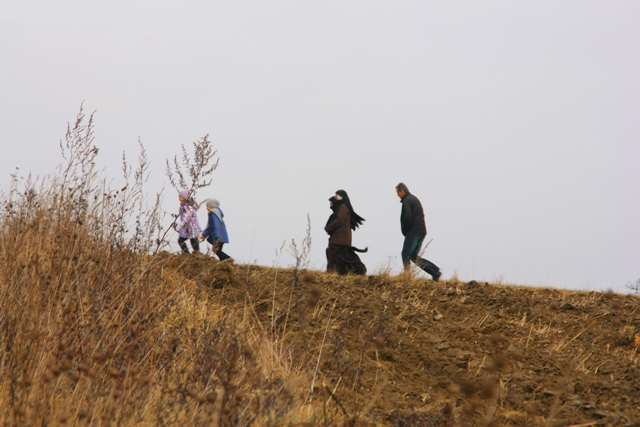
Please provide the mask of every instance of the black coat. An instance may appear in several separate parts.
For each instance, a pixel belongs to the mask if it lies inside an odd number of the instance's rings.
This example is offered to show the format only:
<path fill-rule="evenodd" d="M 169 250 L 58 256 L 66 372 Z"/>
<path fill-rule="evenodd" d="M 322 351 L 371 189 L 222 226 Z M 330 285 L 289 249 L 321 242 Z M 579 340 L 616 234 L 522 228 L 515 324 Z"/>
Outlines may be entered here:
<path fill-rule="evenodd" d="M 401 218 L 401 228 L 403 236 L 412 235 L 426 235 L 427 231 L 425 221 L 424 212 L 421 204 L 417 197 L 407 192 L 401 200 L 402 205 Z"/>

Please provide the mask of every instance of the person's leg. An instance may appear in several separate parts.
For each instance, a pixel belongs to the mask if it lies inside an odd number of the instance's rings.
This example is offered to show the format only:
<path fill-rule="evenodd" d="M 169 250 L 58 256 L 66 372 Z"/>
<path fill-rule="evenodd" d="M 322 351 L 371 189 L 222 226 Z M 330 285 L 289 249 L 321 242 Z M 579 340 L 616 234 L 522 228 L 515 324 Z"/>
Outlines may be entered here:
<path fill-rule="evenodd" d="M 214 252 L 218 257 L 220 261 L 223 261 L 227 259 L 228 259 L 232 258 L 224 252 L 222 250 L 224 243 L 216 243 L 213 248 Z"/>
<path fill-rule="evenodd" d="M 330 244 L 325 251 L 327 260 L 327 272 L 335 272 L 336 270 L 335 253 L 335 248 Z"/>
<path fill-rule="evenodd" d="M 419 243 L 421 243 L 425 236 L 413 235 L 409 235 L 405 237 L 402 252 L 402 261 L 405 268 L 408 268 L 410 261 L 414 259 L 418 252 L 420 247 Z"/>
<path fill-rule="evenodd" d="M 419 267 L 427 273 L 432 276 L 433 280 L 438 281 L 441 274 L 439 269 L 436 265 L 429 261 L 419 256 L 425 236 L 423 235 L 421 236 L 415 236 L 417 238 L 413 252 L 411 254 L 411 260 Z"/>
<path fill-rule="evenodd" d="M 348 257 L 347 255 L 348 247 L 344 245 L 336 245 L 335 260 L 335 268 L 336 272 L 340 275 L 344 275 L 348 274 L 350 270 L 350 266 L 348 262 Z"/>
<path fill-rule="evenodd" d="M 416 235 L 415 238 L 415 245 L 414 245 L 412 253 L 410 254 L 410 258 L 414 263 L 419 259 L 419 254 L 422 248 L 422 244 L 425 238 L 425 235 Z"/>
<path fill-rule="evenodd" d="M 404 264 L 406 269 L 408 267 L 409 261 L 413 261 L 417 266 L 432 276 L 435 281 L 438 281 L 441 274 L 439 268 L 434 264 L 423 258 L 419 257 L 420 250 L 425 237 L 424 235 L 413 235 L 409 236 L 406 236 L 402 254 Z"/>
<path fill-rule="evenodd" d="M 440 269 L 436 265 L 429 261 L 423 258 L 417 258 L 415 262 L 422 269 L 430 275 L 431 275 L 434 281 L 438 281 L 441 275 Z"/>
<path fill-rule="evenodd" d="M 189 253 L 188 247 L 187 247 L 186 243 L 185 243 L 187 239 L 182 237 L 179 237 L 178 242 L 181 249 L 183 253 Z"/>
<path fill-rule="evenodd" d="M 197 238 L 191 238 L 190 241 L 191 244 L 193 248 L 194 253 L 195 252 L 199 252 L 199 239 Z"/>

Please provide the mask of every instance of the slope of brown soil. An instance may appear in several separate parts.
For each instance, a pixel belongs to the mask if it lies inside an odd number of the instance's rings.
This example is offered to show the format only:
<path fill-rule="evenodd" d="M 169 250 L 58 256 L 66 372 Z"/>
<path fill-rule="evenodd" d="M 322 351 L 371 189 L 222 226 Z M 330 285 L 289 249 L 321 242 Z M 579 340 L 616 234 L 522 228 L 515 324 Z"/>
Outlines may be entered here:
<path fill-rule="evenodd" d="M 640 425 L 640 298 L 630 295 L 493 285 L 487 283 L 447 281 L 436 283 L 422 278 L 381 276 L 345 277 L 313 271 L 280 270 L 253 266 L 221 264 L 206 256 L 176 257 L 169 264 L 208 293 L 213 289 L 223 307 L 245 311 L 245 317 L 265 332 L 291 366 L 301 366 L 311 400 L 323 400 L 325 415 L 338 414 L 356 425 L 425 426 L 448 425 Z M 309 425 L 322 425 L 317 414 L 308 420 Z"/>

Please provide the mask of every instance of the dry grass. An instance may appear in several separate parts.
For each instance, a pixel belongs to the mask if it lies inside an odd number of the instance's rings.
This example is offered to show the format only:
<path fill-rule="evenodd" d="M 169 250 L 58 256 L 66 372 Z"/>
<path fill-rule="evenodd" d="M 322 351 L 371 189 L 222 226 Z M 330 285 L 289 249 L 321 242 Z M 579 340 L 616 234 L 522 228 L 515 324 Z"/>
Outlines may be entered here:
<path fill-rule="evenodd" d="M 456 426 L 487 425 L 547 426 L 639 423 L 637 392 L 640 388 L 639 298 L 632 296 L 462 282 L 457 278 L 438 283 L 418 278 L 412 271 L 400 275 L 344 276 L 305 270 L 310 232 L 300 245 L 289 245 L 297 267 L 284 269 L 225 264 L 201 254 L 176 256 L 159 250 L 167 233 L 159 224 L 157 204 L 147 207 L 143 189 L 146 161 L 142 147 L 139 167 L 134 171 L 124 163 L 123 170 L 132 183 L 113 191 L 95 176 L 91 128 L 79 117 L 63 145 L 68 163 L 57 176 L 40 181 L 13 181 L 4 195 L 0 215 L 0 424 L 10 426 L 171 426 Z"/>
<path fill-rule="evenodd" d="M 147 255 L 163 244 L 157 238 L 164 233 L 158 222 L 158 202 L 149 209 L 142 193 L 147 164 L 142 145 L 139 166 L 134 172 L 123 157 L 123 171 L 127 184 L 119 190 L 111 190 L 94 172 L 97 149 L 93 144 L 92 116 L 87 120 L 81 111 L 60 147 L 67 162 L 58 175 L 40 180 L 14 180 L 4 194 L 0 222 L 0 344 L 2 348 L 0 371 L 0 424 L 5 425 L 250 425 L 279 425 L 285 420 L 298 421 L 309 396 L 297 393 L 300 374 L 288 356 L 284 339 L 268 340 L 262 326 L 248 309 L 226 303 L 213 291 L 217 283 L 199 286 L 198 278 L 183 274 L 183 265 L 175 265 L 176 258 L 163 252 L 156 256 Z"/>

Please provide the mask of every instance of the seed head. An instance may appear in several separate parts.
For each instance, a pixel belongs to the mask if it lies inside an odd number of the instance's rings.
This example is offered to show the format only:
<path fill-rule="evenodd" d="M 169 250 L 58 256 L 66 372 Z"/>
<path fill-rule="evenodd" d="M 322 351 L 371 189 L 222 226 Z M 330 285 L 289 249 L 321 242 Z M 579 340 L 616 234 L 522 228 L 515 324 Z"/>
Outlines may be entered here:
<path fill-rule="evenodd" d="M 536 416 L 540 414 L 540 409 L 539 405 L 535 402 L 531 402 L 526 405 L 526 413 L 532 416 Z"/>
<path fill-rule="evenodd" d="M 496 357 L 496 366 L 499 370 L 503 370 L 509 366 L 509 357 L 503 354 Z"/>
<path fill-rule="evenodd" d="M 71 366 L 71 362 L 69 358 L 65 357 L 61 360 L 61 368 L 63 371 L 67 371 L 69 370 Z"/>
<path fill-rule="evenodd" d="M 512 348 L 510 352 L 511 357 L 516 360 L 520 360 L 523 356 L 524 355 L 524 351 L 520 348 Z"/>
<path fill-rule="evenodd" d="M 243 357 L 245 360 L 246 361 L 252 361 L 254 357 L 254 356 L 250 348 L 246 347 L 243 347 L 242 352 Z"/>
<path fill-rule="evenodd" d="M 373 339 L 373 341 L 375 346 L 379 349 L 381 349 L 385 347 L 385 341 L 384 337 L 380 336 L 378 336 Z"/>
<path fill-rule="evenodd" d="M 46 371 L 43 375 L 43 379 L 45 383 L 49 383 L 53 381 L 55 378 L 55 377 L 50 371 Z"/>
<path fill-rule="evenodd" d="M 451 416 L 453 413 L 455 408 L 453 403 L 449 402 L 448 401 L 443 410 L 444 415 L 447 416 Z"/>
<path fill-rule="evenodd" d="M 447 387 L 447 391 L 452 394 L 456 395 L 456 394 L 460 393 L 461 389 L 460 386 L 454 383 L 452 383 Z"/>
<path fill-rule="evenodd" d="M 312 286 L 310 289 L 310 294 L 307 300 L 307 304 L 309 308 L 315 308 L 317 305 L 320 299 L 321 295 L 321 289 L 317 286 Z"/>
<path fill-rule="evenodd" d="M 492 345 L 497 346 L 501 344 L 504 340 L 504 338 L 500 333 L 494 332 L 491 336 L 491 343 Z"/>
<path fill-rule="evenodd" d="M 484 399 L 495 399 L 498 395 L 498 384 L 489 380 L 482 385 L 481 392 L 481 397 Z"/>
<path fill-rule="evenodd" d="M 301 276 L 302 282 L 307 283 L 313 283 L 315 279 L 315 277 L 313 273 L 305 269 L 301 271 Z"/>
<path fill-rule="evenodd" d="M 463 408 L 464 413 L 469 416 L 473 415 L 476 411 L 482 407 L 482 406 L 481 402 L 476 398 L 470 399 Z"/>
<path fill-rule="evenodd" d="M 59 345 L 58 347 L 60 351 L 62 351 L 68 347 L 68 339 L 65 337 L 60 340 Z"/>
<path fill-rule="evenodd" d="M 474 395 L 477 391 L 477 387 L 475 383 L 471 381 L 467 381 L 461 385 L 460 389 L 463 394 L 466 398 L 468 398 Z"/>
<path fill-rule="evenodd" d="M 617 328 L 618 327 L 622 324 L 621 320 L 618 316 L 614 316 L 611 318 L 611 322 L 613 326 Z"/>

